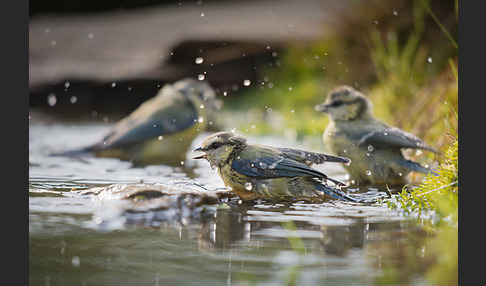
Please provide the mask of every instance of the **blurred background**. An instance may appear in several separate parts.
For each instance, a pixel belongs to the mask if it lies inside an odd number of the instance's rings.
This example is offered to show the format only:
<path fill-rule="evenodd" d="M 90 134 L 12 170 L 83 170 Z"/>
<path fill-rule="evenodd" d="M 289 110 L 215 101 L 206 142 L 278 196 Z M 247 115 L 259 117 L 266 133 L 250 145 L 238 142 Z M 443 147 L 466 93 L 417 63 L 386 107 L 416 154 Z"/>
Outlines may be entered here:
<path fill-rule="evenodd" d="M 208 81 L 226 104 L 220 116 L 223 128 L 237 128 L 243 133 L 278 133 L 300 139 L 321 134 L 327 123 L 327 118 L 313 111 L 313 106 L 323 101 L 328 91 L 339 84 L 351 85 L 369 95 L 374 102 L 376 115 L 385 121 L 415 134 L 438 147 L 446 143 L 445 132 L 458 125 L 454 112 L 457 108 L 457 46 L 458 1 L 421 0 L 409 1 L 300 1 L 290 0 L 268 1 L 69 1 L 52 0 L 48 1 L 31 1 L 29 33 L 30 120 L 88 120 L 113 122 L 133 111 L 140 103 L 155 95 L 164 83 L 190 77 Z"/>

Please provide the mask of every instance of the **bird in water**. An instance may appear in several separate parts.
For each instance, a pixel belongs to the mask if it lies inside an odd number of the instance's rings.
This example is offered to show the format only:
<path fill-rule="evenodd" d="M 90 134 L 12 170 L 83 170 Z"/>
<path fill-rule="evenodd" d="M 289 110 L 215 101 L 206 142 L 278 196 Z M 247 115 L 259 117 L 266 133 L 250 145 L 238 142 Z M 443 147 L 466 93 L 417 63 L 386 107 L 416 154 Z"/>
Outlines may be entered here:
<path fill-rule="evenodd" d="M 176 165 L 185 160 L 186 154 L 190 147 L 194 138 L 208 126 L 208 114 L 220 108 L 220 101 L 215 98 L 215 93 L 208 83 L 187 78 L 171 84 L 164 85 L 156 96 L 144 102 L 134 111 L 126 117 L 118 122 L 102 140 L 90 146 L 77 150 L 69 151 L 52 155 L 76 156 L 91 152 L 98 157 L 112 157 L 130 161 L 135 165 L 162 164 Z"/>
<path fill-rule="evenodd" d="M 243 200 L 266 199 L 283 201 L 302 200 L 311 201 L 322 200 L 330 197 L 336 199 L 347 201 L 357 201 L 339 189 L 346 184 L 329 177 L 323 173 L 309 166 L 313 164 L 321 164 L 325 162 L 349 163 L 349 159 L 342 157 L 332 156 L 324 154 L 289 148 L 279 148 L 254 144 L 248 144 L 246 139 L 231 132 L 219 132 L 211 135 L 202 142 L 200 147 L 193 151 L 204 153 L 193 159 L 206 159 L 210 164 L 212 168 L 216 168 L 225 185 L 235 193 Z M 328 185 L 328 181 L 332 182 L 334 186 Z"/>
<path fill-rule="evenodd" d="M 360 92 L 350 86 L 340 86 L 330 92 L 325 102 L 315 106 L 316 111 L 327 113 L 331 120 L 323 133 L 323 142 L 330 152 L 339 156 L 345 156 L 351 159 L 352 163 L 344 167 L 350 175 L 350 179 L 355 181 L 355 185 L 402 186 L 408 183 L 406 176 L 412 171 L 423 173 L 433 172 L 429 169 L 422 166 L 418 163 L 405 158 L 402 152 L 403 148 L 421 149 L 438 153 L 435 149 L 429 146 L 417 137 L 398 128 L 389 126 L 375 118 L 373 114 L 371 101 Z"/>

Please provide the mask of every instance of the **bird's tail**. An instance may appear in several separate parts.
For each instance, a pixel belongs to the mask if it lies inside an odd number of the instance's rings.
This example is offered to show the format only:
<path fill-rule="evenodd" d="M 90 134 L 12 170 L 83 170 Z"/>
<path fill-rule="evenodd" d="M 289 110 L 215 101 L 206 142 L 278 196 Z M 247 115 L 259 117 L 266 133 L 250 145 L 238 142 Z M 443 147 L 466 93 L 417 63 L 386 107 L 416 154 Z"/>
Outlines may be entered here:
<path fill-rule="evenodd" d="M 316 182 L 315 186 L 318 191 L 322 192 L 328 196 L 332 197 L 332 198 L 344 201 L 353 202 L 357 202 L 361 201 L 357 199 L 350 196 L 341 190 L 327 186 L 321 183 L 317 182 Z"/>
<path fill-rule="evenodd" d="M 77 157 L 81 156 L 86 155 L 91 152 L 95 150 L 94 149 L 92 146 L 88 146 L 83 148 L 65 151 L 54 153 L 49 154 L 49 156 L 53 156 L 72 157 Z"/>
<path fill-rule="evenodd" d="M 408 169 L 412 171 L 418 172 L 426 174 L 433 174 L 434 176 L 438 176 L 438 174 L 431 169 L 423 167 L 418 163 L 408 160 L 404 160 L 400 162 L 399 163 L 399 164 Z"/>

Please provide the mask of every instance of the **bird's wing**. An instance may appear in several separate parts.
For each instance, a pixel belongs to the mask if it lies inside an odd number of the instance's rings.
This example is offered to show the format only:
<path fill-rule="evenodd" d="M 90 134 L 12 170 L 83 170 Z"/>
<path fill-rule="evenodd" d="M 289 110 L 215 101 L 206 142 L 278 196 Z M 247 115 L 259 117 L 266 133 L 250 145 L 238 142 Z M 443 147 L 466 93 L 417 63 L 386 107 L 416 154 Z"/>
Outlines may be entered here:
<path fill-rule="evenodd" d="M 325 162 L 349 163 L 350 159 L 343 157 L 335 156 L 319 153 L 306 151 L 298 149 L 286 148 L 276 148 L 282 152 L 284 156 L 290 159 L 304 163 L 307 165 L 316 164 L 321 164 Z"/>
<path fill-rule="evenodd" d="M 431 151 L 437 153 L 438 151 L 424 143 L 421 139 L 412 134 L 403 131 L 397 128 L 388 128 L 381 131 L 375 131 L 367 133 L 361 136 L 358 143 L 359 146 L 363 146 L 370 145 L 374 148 L 407 148 L 422 149 Z"/>
<path fill-rule="evenodd" d="M 328 176 L 321 172 L 312 168 L 303 163 L 284 156 L 278 150 L 274 149 L 257 148 L 249 146 L 241 151 L 237 157 L 233 159 L 231 167 L 237 172 L 246 176 L 258 179 L 265 179 L 285 177 L 306 177 L 321 178 L 333 181 L 335 184 L 345 185 L 345 184 L 336 180 L 328 178 Z"/>
<path fill-rule="evenodd" d="M 185 98 L 180 96 L 173 98 L 168 98 L 158 102 L 157 101 L 147 102 L 142 105 L 130 115 L 119 122 L 113 129 L 100 143 L 96 145 L 99 149 L 114 148 L 135 144 L 150 139 L 179 132 L 192 126 L 197 122 L 198 116 L 197 110 L 191 102 Z"/>

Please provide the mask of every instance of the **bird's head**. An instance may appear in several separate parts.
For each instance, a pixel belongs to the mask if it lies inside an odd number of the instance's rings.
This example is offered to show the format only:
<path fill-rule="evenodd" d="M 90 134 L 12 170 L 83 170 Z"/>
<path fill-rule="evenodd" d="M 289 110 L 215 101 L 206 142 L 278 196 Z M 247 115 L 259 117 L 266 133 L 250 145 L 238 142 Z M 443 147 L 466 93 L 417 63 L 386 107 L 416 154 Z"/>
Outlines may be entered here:
<path fill-rule="evenodd" d="M 363 118 L 372 114 L 372 103 L 360 92 L 349 86 L 341 86 L 334 89 L 329 93 L 325 102 L 314 107 L 316 111 L 328 113 L 332 120 L 339 121 L 349 121 Z"/>
<path fill-rule="evenodd" d="M 219 132 L 209 136 L 201 143 L 200 147 L 194 150 L 196 152 L 203 152 L 203 154 L 192 158 L 195 159 L 204 159 L 208 160 L 213 168 L 216 166 L 221 166 L 229 157 L 232 152 L 235 148 L 240 148 L 246 145 L 246 139 L 231 132 Z"/>
<path fill-rule="evenodd" d="M 219 110 L 222 105 L 222 101 L 217 99 L 214 91 L 208 83 L 204 81 L 201 81 L 190 78 L 185 78 L 173 84 L 174 89 L 178 90 L 182 95 L 187 97 L 190 100 L 197 104 L 198 107 L 207 108 L 214 110 Z"/>

